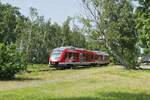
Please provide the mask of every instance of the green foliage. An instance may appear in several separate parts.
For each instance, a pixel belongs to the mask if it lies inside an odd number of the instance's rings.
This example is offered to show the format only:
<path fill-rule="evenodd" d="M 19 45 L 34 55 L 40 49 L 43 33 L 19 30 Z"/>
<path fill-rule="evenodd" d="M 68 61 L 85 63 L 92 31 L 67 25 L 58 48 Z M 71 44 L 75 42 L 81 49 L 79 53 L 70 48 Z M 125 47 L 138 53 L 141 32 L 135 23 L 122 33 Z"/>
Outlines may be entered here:
<path fill-rule="evenodd" d="M 83 0 L 83 5 L 87 13 L 86 12 L 87 15 L 81 19 L 85 19 L 83 21 L 84 24 L 87 28 L 92 37 L 99 41 L 100 44 L 98 45 L 104 45 L 104 46 L 113 58 L 119 63 L 123 65 L 128 68 L 135 68 L 138 64 L 137 65 L 138 50 L 136 46 L 138 37 L 137 36 L 135 26 L 135 19 L 133 13 L 133 9 L 130 1 L 126 0 Z"/>
<path fill-rule="evenodd" d="M 1 4 L 0 2 L 0 42 L 2 42 L 6 44 L 10 44 L 11 42 L 15 43 L 18 33 L 17 31 L 16 33 L 17 18 L 21 17 L 21 15 L 18 8 L 16 7 L 14 7 L 8 4 Z"/>
<path fill-rule="evenodd" d="M 82 48 L 85 47 L 85 41 L 86 43 L 85 38 L 86 37 L 82 34 L 81 34 L 80 30 L 77 26 L 73 26 L 73 28 L 71 31 L 70 24 L 72 20 L 72 19 L 73 18 L 69 17 L 65 20 L 67 21 L 64 21 L 62 28 L 62 46 L 69 46 L 82 47 Z"/>
<path fill-rule="evenodd" d="M 146 56 L 150 56 L 150 48 L 145 48 L 144 51 L 144 55 Z"/>
<path fill-rule="evenodd" d="M 146 49 L 145 55 L 149 53 L 150 55 L 150 51 L 148 50 L 150 47 L 150 11 L 149 6 L 150 8 L 150 4 L 149 0 L 138 0 L 140 5 L 141 6 L 137 7 L 135 14 L 136 14 L 136 28 L 139 34 L 139 44 L 141 47 Z"/>
<path fill-rule="evenodd" d="M 16 46 L 12 44 L 11 45 L 7 45 L 7 46 L 4 44 L 0 44 L 0 79 L 8 79 L 13 78 L 15 74 L 21 71 L 26 69 L 26 64 L 27 66 L 25 55 L 23 52 L 20 52 L 16 50 Z"/>
<path fill-rule="evenodd" d="M 85 45 L 85 38 L 76 27 L 72 30 L 70 27 L 70 24 L 71 18 L 67 17 L 69 18 L 64 22 L 65 23 L 61 26 L 56 23 L 51 23 L 51 21 L 50 20 L 46 21 L 43 16 L 39 16 L 37 11 L 35 8 L 31 8 L 30 14 L 30 18 L 26 20 L 25 18 L 23 19 L 22 17 L 22 24 L 19 26 L 18 27 L 22 28 L 21 33 L 18 39 L 17 40 L 17 44 L 19 48 L 21 48 L 27 53 L 28 57 L 28 62 L 33 63 L 48 63 L 48 58 L 51 50 L 54 48 L 62 46 L 71 46 L 84 47 Z"/>
<path fill-rule="evenodd" d="M 64 22 L 62 26 L 61 26 L 56 23 L 51 23 L 51 20 L 45 20 L 44 17 L 39 15 L 37 9 L 32 7 L 30 9 L 30 14 L 28 18 L 24 16 L 19 12 L 19 8 L 11 6 L 12 5 L 6 4 L 1 4 L 0 2 L 0 43 L 8 44 L 15 43 L 16 43 L 17 47 L 18 48 L 27 54 L 27 58 L 28 62 L 33 63 L 48 63 L 48 58 L 51 50 L 54 48 L 62 46 L 68 46 L 85 47 L 85 38 L 83 34 L 81 34 L 81 33 L 77 27 L 70 28 L 70 23 L 72 20 L 72 18 L 68 17 L 69 18 L 65 21 Z"/>

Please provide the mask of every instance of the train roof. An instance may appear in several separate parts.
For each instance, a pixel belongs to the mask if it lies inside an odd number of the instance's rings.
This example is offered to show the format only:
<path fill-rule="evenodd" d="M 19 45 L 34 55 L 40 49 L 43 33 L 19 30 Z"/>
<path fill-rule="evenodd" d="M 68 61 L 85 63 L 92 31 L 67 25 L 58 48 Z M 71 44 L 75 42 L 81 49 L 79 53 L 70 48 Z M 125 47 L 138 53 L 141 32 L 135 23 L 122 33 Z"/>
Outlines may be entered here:
<path fill-rule="evenodd" d="M 109 54 L 105 52 L 99 51 L 93 51 L 96 53 L 100 55 L 104 55 L 108 56 Z"/>
<path fill-rule="evenodd" d="M 91 52 L 95 52 L 95 53 L 100 55 L 104 55 L 108 56 L 109 54 L 105 52 L 99 51 L 94 51 L 88 50 L 81 48 L 79 48 L 71 46 L 65 46 L 63 47 L 59 47 L 54 49 L 54 50 L 61 51 L 66 50 L 64 49 L 77 50 L 81 50 Z"/>
<path fill-rule="evenodd" d="M 66 46 L 64 47 L 60 47 L 53 49 L 55 50 L 59 50 L 70 49 L 74 49 L 76 47 L 70 46 Z"/>
<path fill-rule="evenodd" d="M 79 48 L 71 46 L 66 46 L 64 47 L 60 47 L 53 49 L 56 50 L 63 50 L 67 49 L 74 50 L 87 50 L 85 49 Z"/>

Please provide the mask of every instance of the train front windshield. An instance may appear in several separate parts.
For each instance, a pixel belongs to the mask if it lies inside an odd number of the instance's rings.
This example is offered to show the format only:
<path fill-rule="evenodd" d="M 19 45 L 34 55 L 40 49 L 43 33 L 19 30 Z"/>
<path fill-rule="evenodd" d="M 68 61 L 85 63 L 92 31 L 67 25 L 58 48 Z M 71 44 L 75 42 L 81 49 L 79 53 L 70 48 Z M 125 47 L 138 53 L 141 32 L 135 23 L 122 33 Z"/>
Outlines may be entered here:
<path fill-rule="evenodd" d="M 51 56 L 52 59 L 56 59 L 61 56 L 59 55 L 62 53 L 52 53 Z"/>

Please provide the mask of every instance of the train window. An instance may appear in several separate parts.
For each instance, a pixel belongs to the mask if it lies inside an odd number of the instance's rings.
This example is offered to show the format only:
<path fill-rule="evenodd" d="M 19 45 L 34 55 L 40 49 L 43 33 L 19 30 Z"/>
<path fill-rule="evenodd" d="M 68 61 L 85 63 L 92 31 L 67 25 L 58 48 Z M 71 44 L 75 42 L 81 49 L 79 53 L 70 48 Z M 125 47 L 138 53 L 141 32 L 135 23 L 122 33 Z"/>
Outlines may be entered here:
<path fill-rule="evenodd" d="M 101 54 L 98 58 L 98 61 L 102 61 L 103 60 L 103 56 Z"/>
<path fill-rule="evenodd" d="M 102 59 L 105 60 L 105 56 L 102 56 Z"/>
<path fill-rule="evenodd" d="M 60 57 L 61 53 L 52 53 L 51 57 L 52 59 L 56 59 L 56 58 Z"/>
<path fill-rule="evenodd" d="M 78 55 L 79 54 L 70 52 L 65 54 L 65 59 L 68 60 L 73 60 L 78 59 Z"/>
<path fill-rule="evenodd" d="M 89 54 L 89 60 L 91 60 L 91 54 Z"/>
<path fill-rule="evenodd" d="M 65 60 L 68 60 L 69 58 L 69 54 L 67 53 L 65 53 Z"/>
<path fill-rule="evenodd" d="M 97 58 L 97 61 L 101 61 L 101 59 L 99 55 Z"/>
<path fill-rule="evenodd" d="M 95 56 L 95 60 L 98 60 L 98 56 L 96 54 Z"/>
<path fill-rule="evenodd" d="M 83 57 L 86 57 L 86 55 L 87 54 L 83 53 Z"/>
<path fill-rule="evenodd" d="M 93 55 L 93 60 L 95 60 L 95 56 L 97 55 Z"/>
<path fill-rule="evenodd" d="M 72 53 L 72 59 L 75 59 L 76 57 L 75 53 Z"/>
<path fill-rule="evenodd" d="M 85 61 L 88 61 L 88 54 L 85 54 Z"/>
<path fill-rule="evenodd" d="M 69 59 L 72 60 L 73 58 L 73 53 L 71 52 L 69 52 Z"/>
<path fill-rule="evenodd" d="M 107 56 L 105 56 L 105 62 L 107 60 Z"/>
<path fill-rule="evenodd" d="M 89 62 L 90 58 L 90 54 L 87 54 L 87 59 Z"/>
<path fill-rule="evenodd" d="M 65 56 L 65 60 L 67 60 L 71 59 L 72 55 L 70 52 L 68 53 L 66 53 Z"/>
<path fill-rule="evenodd" d="M 73 53 L 73 55 L 74 59 L 78 59 L 78 54 L 77 53 Z"/>
<path fill-rule="evenodd" d="M 89 60 L 91 60 L 91 54 L 89 54 Z"/>
<path fill-rule="evenodd" d="M 89 59 L 88 56 L 89 58 L 89 54 L 86 54 L 86 61 L 90 60 Z"/>
<path fill-rule="evenodd" d="M 86 60 L 86 55 L 87 54 L 83 53 L 83 59 L 84 63 Z"/>
<path fill-rule="evenodd" d="M 89 60 L 93 60 L 93 54 L 89 54 Z"/>
<path fill-rule="evenodd" d="M 91 54 L 91 60 L 93 60 L 93 54 Z"/>

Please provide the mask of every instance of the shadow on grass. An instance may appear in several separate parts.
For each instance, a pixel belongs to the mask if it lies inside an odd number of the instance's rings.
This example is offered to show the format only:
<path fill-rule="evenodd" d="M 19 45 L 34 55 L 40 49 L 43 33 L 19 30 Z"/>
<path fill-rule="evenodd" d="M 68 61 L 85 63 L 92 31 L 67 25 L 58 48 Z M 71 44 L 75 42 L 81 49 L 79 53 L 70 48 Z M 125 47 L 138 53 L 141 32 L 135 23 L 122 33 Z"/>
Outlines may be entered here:
<path fill-rule="evenodd" d="M 67 68 L 59 69 L 51 67 L 50 70 L 54 71 L 63 70 L 72 70 L 70 69 L 75 70 L 80 70 L 84 69 L 82 70 L 86 69 L 95 68 L 106 67 L 106 65 L 99 65 L 95 66 L 77 66 L 69 68 L 65 67 Z M 48 69 L 47 71 L 49 71 Z"/>
<path fill-rule="evenodd" d="M 0 81 L 30 81 L 39 80 L 43 80 L 39 78 L 12 78 L 10 79 L 0 79 Z"/>
<path fill-rule="evenodd" d="M 95 66 L 79 66 L 76 68 L 74 69 L 82 69 L 95 68 L 106 67 L 106 65 L 99 65 Z"/>
<path fill-rule="evenodd" d="M 29 70 L 25 71 L 28 73 L 37 72 L 44 72 L 52 70 L 50 69 L 41 69 L 37 70 Z"/>
<path fill-rule="evenodd" d="M 54 98 L 51 100 L 150 100 L 150 95 L 143 93 L 127 93 L 117 92 L 119 93 L 115 92 L 110 92 L 108 93 L 100 93 L 94 97 L 89 97 L 91 96 L 87 97 L 78 97 L 64 98 L 65 97 L 59 98 Z M 47 98 L 47 100 L 50 100 L 52 98 Z"/>

